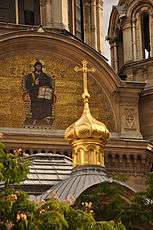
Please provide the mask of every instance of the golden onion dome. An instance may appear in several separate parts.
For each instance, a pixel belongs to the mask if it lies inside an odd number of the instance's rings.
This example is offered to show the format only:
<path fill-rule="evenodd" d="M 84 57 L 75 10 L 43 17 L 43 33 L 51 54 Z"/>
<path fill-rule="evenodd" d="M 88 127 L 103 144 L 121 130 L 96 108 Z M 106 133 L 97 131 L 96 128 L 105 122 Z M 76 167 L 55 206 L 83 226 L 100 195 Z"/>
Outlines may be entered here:
<path fill-rule="evenodd" d="M 109 138 L 109 132 L 105 125 L 101 122 L 97 120 L 91 115 L 88 102 L 88 98 L 86 97 L 84 100 L 84 109 L 81 117 L 74 123 L 67 128 L 65 132 L 65 139 L 70 142 L 74 141 L 72 140 L 85 139 L 91 138 L 94 139 L 100 139 L 98 140 L 102 141 L 103 145 L 106 143 Z"/>
<path fill-rule="evenodd" d="M 109 132 L 104 124 L 92 117 L 89 107 L 89 100 L 90 96 L 88 92 L 87 85 L 87 72 L 95 72 L 94 68 L 88 69 L 87 66 L 87 61 L 83 60 L 82 62 L 83 66 L 82 68 L 76 67 L 75 66 L 75 71 L 77 72 L 82 71 L 83 73 L 83 83 L 84 91 L 82 96 L 84 104 L 84 107 L 83 112 L 80 119 L 79 119 L 74 123 L 67 128 L 65 132 L 65 140 L 69 141 L 71 143 L 72 147 L 72 154 L 73 162 L 74 166 L 87 165 L 99 165 L 103 167 L 105 166 L 104 161 L 104 153 L 103 148 L 107 141 L 109 137 Z"/>

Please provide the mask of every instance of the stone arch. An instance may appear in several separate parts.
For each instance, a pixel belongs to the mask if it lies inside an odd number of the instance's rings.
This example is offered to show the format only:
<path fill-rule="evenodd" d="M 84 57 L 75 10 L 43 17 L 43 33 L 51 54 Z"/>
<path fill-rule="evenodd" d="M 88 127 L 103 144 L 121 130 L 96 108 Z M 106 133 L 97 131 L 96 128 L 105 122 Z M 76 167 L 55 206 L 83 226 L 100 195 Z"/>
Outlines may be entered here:
<path fill-rule="evenodd" d="M 121 25 L 123 33 L 124 52 L 123 53 L 124 64 L 126 64 L 130 62 L 131 61 L 135 61 L 143 59 L 147 59 L 147 55 L 146 57 L 145 52 L 144 46 L 147 46 L 145 41 L 146 41 L 146 37 L 142 35 L 142 15 L 145 11 L 149 13 L 148 31 L 151 30 L 153 22 L 152 21 L 153 4 L 151 0 L 143 1 L 141 0 L 137 1 L 133 0 L 133 1 L 126 0 L 128 1 L 124 1 L 120 0 L 118 6 L 113 9 L 110 20 L 109 33 L 108 31 L 109 36 L 108 39 L 112 39 L 114 35 L 114 29 L 118 23 L 118 18 L 119 20 L 119 25 Z M 148 38 L 147 40 L 149 40 L 149 36 L 150 38 L 150 46 L 151 47 L 146 50 L 150 50 L 148 53 L 148 57 L 153 56 L 152 46 L 153 42 L 152 40 L 151 31 L 150 32 L 150 36 L 148 34 Z M 112 61 L 117 59 L 113 53 L 115 49 L 117 50 L 115 43 L 115 41 L 113 41 L 112 50 Z M 114 70 L 118 70 L 118 62 L 114 63 Z M 131 42 L 126 42 L 127 40 Z"/>
<path fill-rule="evenodd" d="M 123 66 L 124 62 L 124 58 L 123 41 L 123 33 L 122 22 L 118 9 L 115 7 L 114 7 L 111 14 L 109 27 L 108 34 L 108 39 L 110 44 L 111 56 L 111 62 L 112 66 L 117 74 L 122 66 Z M 125 80 L 121 78 L 123 77 L 120 78 L 123 80 Z"/>
<path fill-rule="evenodd" d="M 119 17 L 119 14 L 115 6 L 112 10 L 110 18 L 110 20 L 108 32 L 108 39 L 111 38 L 113 38 L 115 35 L 115 31 L 116 25 L 118 21 Z"/>
<path fill-rule="evenodd" d="M 153 6 L 153 4 L 151 0 L 142 1 L 142 0 L 137 1 L 133 0 L 132 2 L 127 1 L 126 4 L 127 7 L 128 5 L 127 10 L 127 17 L 132 19 L 134 18 L 136 13 L 143 7 L 149 7 L 151 9 Z"/>
<path fill-rule="evenodd" d="M 145 1 L 134 1 L 130 3 L 127 9 L 127 19 L 128 17 L 131 21 L 131 24 L 133 44 L 133 56 L 134 60 L 146 59 L 152 56 L 152 44 L 151 31 L 150 31 L 152 27 L 152 19 L 153 5 L 151 1 L 149 0 Z M 145 54 L 145 47 L 144 49 L 146 37 L 146 32 L 145 35 L 142 28 L 143 28 L 142 22 L 143 24 L 143 16 L 144 14 L 148 14 L 148 32 L 150 33 L 148 36 L 149 41 L 150 39 L 148 46 L 150 46 L 148 53 L 148 55 Z M 146 23 L 145 25 L 145 29 L 147 27 Z"/>
<path fill-rule="evenodd" d="M 12 60 L 17 57 L 16 63 L 24 64 L 24 62 L 21 63 L 19 58 L 25 55 L 25 53 L 29 55 L 25 56 L 31 60 L 32 60 L 32 55 L 35 57 L 43 56 L 52 57 L 58 60 L 63 57 L 63 60 L 57 66 L 60 73 L 59 76 L 64 78 L 68 73 L 66 67 L 68 67 L 71 62 L 71 67 L 80 64 L 80 62 L 83 58 L 89 60 L 89 66 L 96 66 L 97 72 L 91 77 L 93 77 L 89 87 L 96 85 L 99 87 L 99 96 L 103 91 L 103 94 L 106 99 L 112 114 L 114 125 L 113 130 L 115 131 L 119 130 L 118 113 L 119 108 L 115 106 L 116 98 L 115 93 L 120 85 L 120 80 L 110 67 L 106 62 L 104 57 L 103 57 L 98 53 L 87 45 L 84 44 L 79 41 L 78 40 L 62 34 L 49 33 L 45 32 L 39 33 L 36 31 L 24 31 L 20 32 L 15 32 L 7 34 L 0 36 L 0 45 L 1 51 L 0 60 L 8 60 L 9 58 Z M 67 62 L 67 66 L 64 66 L 65 59 Z M 93 102 L 91 100 L 91 107 Z M 89 74 L 89 79 L 91 76 Z"/>

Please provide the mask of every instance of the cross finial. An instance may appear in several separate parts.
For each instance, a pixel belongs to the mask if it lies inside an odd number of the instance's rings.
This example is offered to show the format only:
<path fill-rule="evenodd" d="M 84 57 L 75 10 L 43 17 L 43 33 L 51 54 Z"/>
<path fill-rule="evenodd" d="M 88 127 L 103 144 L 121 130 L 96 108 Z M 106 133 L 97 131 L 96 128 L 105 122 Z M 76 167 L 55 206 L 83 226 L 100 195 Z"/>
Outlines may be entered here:
<path fill-rule="evenodd" d="M 81 67 L 83 68 L 79 68 L 77 65 L 74 69 L 74 71 L 77 72 L 83 72 L 83 86 L 84 90 L 83 94 L 83 98 L 90 98 L 90 96 L 88 92 L 87 83 L 87 74 L 88 72 L 92 72 L 92 73 L 96 71 L 96 69 L 94 68 L 88 68 L 87 66 L 88 62 L 85 60 L 84 60 L 81 62 L 83 66 Z"/>

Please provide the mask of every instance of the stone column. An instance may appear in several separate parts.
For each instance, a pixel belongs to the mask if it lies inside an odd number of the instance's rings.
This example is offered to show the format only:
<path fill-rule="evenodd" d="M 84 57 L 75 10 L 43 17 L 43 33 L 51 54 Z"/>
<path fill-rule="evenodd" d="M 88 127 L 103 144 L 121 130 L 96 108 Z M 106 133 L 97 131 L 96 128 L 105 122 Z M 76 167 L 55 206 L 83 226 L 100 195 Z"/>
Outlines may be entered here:
<path fill-rule="evenodd" d="M 52 2 L 53 1 L 49 0 L 47 1 L 46 2 L 46 25 L 47 27 L 51 27 L 52 26 L 51 22 L 52 24 L 52 9 L 53 5 L 52 7 Z"/>
<path fill-rule="evenodd" d="M 88 44 L 90 47 L 91 45 L 91 6 L 89 2 L 85 2 L 83 5 L 83 14 L 84 30 L 84 42 Z"/>
<path fill-rule="evenodd" d="M 40 24 L 44 26 L 46 26 L 47 22 L 47 21 L 46 18 L 47 20 L 46 16 L 47 18 L 46 12 L 46 8 L 47 0 L 40 0 Z"/>
<path fill-rule="evenodd" d="M 40 2 L 40 6 L 41 24 L 43 25 L 52 28 L 67 29 L 68 31 L 68 0 L 41 0 Z"/>
<path fill-rule="evenodd" d="M 141 15 L 139 14 L 137 14 L 136 27 L 136 39 L 137 53 L 137 60 L 141 60 L 143 59 L 143 55 L 142 42 L 142 37 L 141 22 Z"/>
<path fill-rule="evenodd" d="M 151 51 L 150 56 L 153 57 L 153 12 L 150 12 L 149 18 L 150 26 L 150 45 Z"/>
<path fill-rule="evenodd" d="M 135 18 L 132 22 L 132 38 L 133 52 L 133 60 L 135 61 L 137 58 L 136 45 L 136 20 Z"/>
<path fill-rule="evenodd" d="M 131 21 L 129 20 L 127 20 L 124 25 L 123 28 L 123 38 L 124 54 L 124 64 L 125 64 L 130 61 L 133 60 L 132 49 L 132 40 L 131 25 Z"/>
<path fill-rule="evenodd" d="M 98 46 L 97 48 L 97 18 L 96 13 L 97 15 L 96 11 L 97 7 L 96 6 L 96 0 L 91 0 L 91 46 L 97 50 Z"/>
<path fill-rule="evenodd" d="M 103 33 L 103 2 L 102 0 L 98 0 L 97 3 L 97 47 L 99 52 L 102 53 L 103 53 L 104 38 Z"/>
<path fill-rule="evenodd" d="M 109 42 L 110 47 L 111 61 L 111 65 L 114 70 L 115 70 L 114 56 L 114 44 L 111 38 Z"/>
<path fill-rule="evenodd" d="M 52 0 L 52 22 L 51 22 L 53 27 L 61 29 L 65 29 L 68 30 L 68 0 Z"/>
<path fill-rule="evenodd" d="M 117 44 L 114 40 L 114 69 L 117 74 L 118 71 L 118 59 L 117 48 Z"/>
<path fill-rule="evenodd" d="M 18 0 L 15 0 L 15 7 L 16 21 L 17 26 L 19 23 L 19 5 Z"/>
<path fill-rule="evenodd" d="M 119 90 L 120 106 L 120 122 L 121 126 L 120 131 L 122 139 L 123 138 L 131 138 L 142 139 L 142 136 L 140 132 L 139 112 L 138 111 L 139 103 L 138 105 L 139 99 L 139 95 L 144 88 L 145 84 L 146 83 L 140 83 L 126 82 L 122 82 L 122 84 Z"/>

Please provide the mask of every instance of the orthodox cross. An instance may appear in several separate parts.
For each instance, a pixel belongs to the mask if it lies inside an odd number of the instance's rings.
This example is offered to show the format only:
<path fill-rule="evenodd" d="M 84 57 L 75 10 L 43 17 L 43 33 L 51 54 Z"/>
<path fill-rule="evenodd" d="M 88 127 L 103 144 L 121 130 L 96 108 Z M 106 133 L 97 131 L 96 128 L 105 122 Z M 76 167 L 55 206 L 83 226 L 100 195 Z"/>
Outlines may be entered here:
<path fill-rule="evenodd" d="M 88 92 L 87 81 L 87 73 L 90 72 L 92 73 L 96 71 L 96 69 L 94 68 L 88 68 L 87 66 L 88 62 L 85 60 L 84 60 L 81 62 L 83 66 L 82 68 L 79 68 L 77 65 L 74 69 L 74 71 L 77 72 L 83 72 L 83 87 L 84 91 L 83 94 L 83 98 L 89 98 L 90 96 Z"/>

